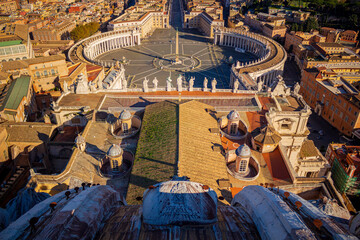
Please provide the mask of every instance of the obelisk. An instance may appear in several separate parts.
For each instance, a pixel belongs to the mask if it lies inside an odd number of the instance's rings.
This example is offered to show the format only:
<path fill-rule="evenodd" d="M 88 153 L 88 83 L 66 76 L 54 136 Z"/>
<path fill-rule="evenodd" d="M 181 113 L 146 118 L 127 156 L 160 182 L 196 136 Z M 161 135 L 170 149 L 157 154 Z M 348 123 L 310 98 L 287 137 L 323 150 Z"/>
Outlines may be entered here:
<path fill-rule="evenodd" d="M 176 56 L 175 63 L 179 63 L 180 62 L 179 59 L 179 53 L 178 38 L 178 28 L 176 28 Z"/>

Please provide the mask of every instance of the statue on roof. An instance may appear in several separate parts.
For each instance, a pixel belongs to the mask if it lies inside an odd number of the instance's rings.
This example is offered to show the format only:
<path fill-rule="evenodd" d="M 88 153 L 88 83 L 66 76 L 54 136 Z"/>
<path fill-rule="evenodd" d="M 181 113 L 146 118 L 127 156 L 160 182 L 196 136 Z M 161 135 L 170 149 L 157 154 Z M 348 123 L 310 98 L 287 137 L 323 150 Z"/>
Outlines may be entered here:
<path fill-rule="evenodd" d="M 261 80 L 259 80 L 257 84 L 257 89 L 259 92 L 262 91 L 263 87 L 263 81 Z"/>
<path fill-rule="evenodd" d="M 177 79 L 177 88 L 180 93 L 182 90 L 182 77 L 179 73 L 179 75 Z"/>
<path fill-rule="evenodd" d="M 143 81 L 143 88 L 144 92 L 148 92 L 148 81 L 149 81 L 146 76 Z"/>
<path fill-rule="evenodd" d="M 233 92 L 236 93 L 237 92 L 239 87 L 239 83 L 238 79 L 236 79 L 233 86 Z"/>
<path fill-rule="evenodd" d="M 297 82 L 294 87 L 294 92 L 295 94 L 299 94 L 300 88 L 300 84 Z"/>
<path fill-rule="evenodd" d="M 123 88 L 126 92 L 127 90 L 127 80 L 125 79 L 124 78 L 122 82 Z"/>
<path fill-rule="evenodd" d="M 203 91 L 207 91 L 208 90 L 207 86 L 208 84 L 208 80 L 205 76 L 203 84 Z"/>
<path fill-rule="evenodd" d="M 157 91 L 158 83 L 158 81 L 156 77 L 155 77 L 152 82 L 153 82 L 154 88 L 153 86 L 154 91 Z"/>
<path fill-rule="evenodd" d="M 166 80 L 166 91 L 171 91 L 171 83 L 172 81 L 170 75 Z"/>
<path fill-rule="evenodd" d="M 211 83 L 212 87 L 211 92 L 215 93 L 216 91 L 216 86 L 217 82 L 215 78 L 214 78 Z"/>
<path fill-rule="evenodd" d="M 189 81 L 189 91 L 193 91 L 194 81 L 195 81 L 195 77 L 192 76 Z"/>
<path fill-rule="evenodd" d="M 68 92 L 68 85 L 66 80 L 64 80 L 63 85 L 63 92 L 66 93 Z"/>

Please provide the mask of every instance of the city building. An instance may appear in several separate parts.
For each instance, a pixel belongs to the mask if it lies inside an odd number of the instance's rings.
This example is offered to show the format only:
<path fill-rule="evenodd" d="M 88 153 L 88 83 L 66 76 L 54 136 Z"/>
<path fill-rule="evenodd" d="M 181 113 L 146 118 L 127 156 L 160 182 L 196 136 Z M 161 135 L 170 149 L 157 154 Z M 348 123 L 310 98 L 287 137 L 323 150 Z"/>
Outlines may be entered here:
<path fill-rule="evenodd" d="M 1 71 L 4 71 L 10 73 L 15 77 L 21 74 L 26 74 L 31 76 L 33 80 L 33 86 L 35 92 L 47 91 L 56 87 L 60 87 L 59 82 L 58 84 L 59 77 L 66 76 L 68 75 L 68 70 L 66 62 L 64 55 L 52 55 L 52 56 L 36 58 L 2 63 Z"/>
<path fill-rule="evenodd" d="M 189 0 L 185 2 L 185 7 L 183 15 L 183 28 L 197 28 L 207 36 L 214 37 L 213 33 L 215 28 L 220 27 L 224 27 L 223 12 L 223 8 L 220 2 L 214 1 L 205 1 Z"/>
<path fill-rule="evenodd" d="M 32 33 L 33 39 L 38 41 L 39 40 L 47 41 L 51 40 L 55 41 L 56 40 L 69 40 L 70 38 L 70 33 L 76 26 L 76 25 L 73 21 L 65 19 L 57 19 L 42 27 L 33 31 Z"/>
<path fill-rule="evenodd" d="M 14 61 L 24 59 L 29 59 L 34 57 L 34 54 L 29 34 L 25 25 L 15 24 L 11 24 L 6 26 L 4 31 L 0 35 L 0 62 L 10 61 Z"/>
<path fill-rule="evenodd" d="M 143 5 L 138 3 L 131 7 L 125 10 L 125 13 L 113 20 L 108 23 L 107 28 L 110 31 L 117 31 L 119 30 L 124 31 L 135 30 L 139 29 L 141 34 L 141 38 L 145 38 L 152 34 L 155 29 L 160 28 L 170 28 L 169 17 L 168 10 L 169 12 L 169 2 L 165 1 L 161 3 L 149 2 Z"/>
<path fill-rule="evenodd" d="M 13 81 L 5 94 L 4 92 L 2 98 L 5 100 L 1 103 L 0 112 L 0 117 L 5 120 L 17 122 L 24 122 L 28 116 L 30 114 L 36 110 L 36 106 L 34 98 L 34 93 L 32 87 L 32 80 L 30 76 L 23 75 Z"/>
<path fill-rule="evenodd" d="M 268 14 L 273 15 L 275 15 L 281 17 L 285 17 L 285 18 L 287 22 L 302 23 L 308 19 L 310 15 L 310 12 L 296 11 L 289 8 L 280 7 L 276 6 L 270 6 L 268 9 Z"/>
<path fill-rule="evenodd" d="M 311 31 L 310 33 L 304 32 L 294 32 L 286 33 L 284 47 L 288 52 L 291 59 L 296 61 L 296 62 L 301 70 L 303 68 L 302 67 L 304 59 L 310 56 L 313 56 L 315 50 L 312 45 L 315 43 L 320 43 L 325 42 L 325 37 L 321 35 L 320 35 L 318 31 Z"/>
<path fill-rule="evenodd" d="M 315 113 L 322 117 L 343 134 L 347 136 L 352 136 L 354 130 L 360 128 L 360 120 L 359 116 L 360 108 L 360 98 L 359 91 L 348 82 L 347 79 L 351 79 L 353 81 L 360 81 L 359 70 L 359 64 L 354 65 L 348 64 L 338 64 L 338 66 L 322 66 L 310 69 L 305 69 L 302 75 L 300 92 L 309 106 L 314 109 Z"/>
<path fill-rule="evenodd" d="M 287 28 L 286 29 L 285 22 L 285 18 L 272 15 L 264 13 L 259 13 L 256 15 L 248 13 L 245 17 L 244 23 L 254 30 L 261 31 L 265 36 L 282 41 L 284 40 Z"/>
<path fill-rule="evenodd" d="M 0 12 L 3 13 L 13 13 L 17 11 L 18 7 L 16 1 L 4 1 L 0 2 Z"/>
<path fill-rule="evenodd" d="M 334 183 L 336 187 L 340 193 L 344 193 L 348 195 L 360 195 L 360 187 L 359 189 L 360 181 L 360 146 L 349 146 L 342 144 L 331 143 L 333 144 L 329 144 L 325 157 L 326 157 L 332 166 L 331 172 Z"/>

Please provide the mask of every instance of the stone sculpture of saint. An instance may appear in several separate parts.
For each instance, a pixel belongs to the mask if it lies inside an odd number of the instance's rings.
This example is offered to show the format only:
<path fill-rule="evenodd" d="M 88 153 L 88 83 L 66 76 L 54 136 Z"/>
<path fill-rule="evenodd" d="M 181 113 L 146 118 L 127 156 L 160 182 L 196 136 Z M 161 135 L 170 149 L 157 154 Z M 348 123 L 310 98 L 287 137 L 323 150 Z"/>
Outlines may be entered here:
<path fill-rule="evenodd" d="M 171 91 L 171 84 L 172 80 L 171 80 L 170 76 L 169 76 L 166 81 L 166 91 Z"/>
<path fill-rule="evenodd" d="M 155 77 L 152 82 L 153 82 L 154 88 L 153 86 L 154 91 L 157 91 L 158 83 L 158 81 L 156 77 Z"/>
<path fill-rule="evenodd" d="M 125 78 L 122 83 L 123 84 L 123 88 L 126 92 L 127 88 L 127 81 Z"/>
<path fill-rule="evenodd" d="M 259 89 L 256 89 L 260 92 L 262 90 L 263 86 L 263 81 L 259 80 L 257 84 L 257 88 Z"/>
<path fill-rule="evenodd" d="M 194 81 L 195 81 L 195 77 L 191 77 L 189 81 L 189 91 L 193 91 Z"/>
<path fill-rule="evenodd" d="M 300 84 L 297 82 L 294 87 L 294 92 L 295 94 L 299 94 L 300 88 Z"/>
<path fill-rule="evenodd" d="M 143 81 L 143 88 L 144 92 L 148 92 L 148 80 L 146 76 Z"/>
<path fill-rule="evenodd" d="M 183 91 L 182 90 L 182 77 L 180 74 L 177 79 L 177 87 L 179 92 Z"/>
<path fill-rule="evenodd" d="M 203 84 L 203 91 L 207 91 L 208 90 L 207 86 L 208 84 L 208 80 L 205 76 Z"/>
<path fill-rule="evenodd" d="M 66 93 L 68 92 L 68 85 L 66 80 L 64 80 L 63 87 L 63 92 Z"/>
<path fill-rule="evenodd" d="M 217 82 L 215 78 L 214 78 L 211 83 L 212 87 L 211 92 L 214 92 L 215 94 L 216 90 L 216 86 Z"/>
<path fill-rule="evenodd" d="M 233 88 L 233 92 L 236 93 L 239 87 L 239 82 L 237 78 L 236 81 L 234 83 Z"/>

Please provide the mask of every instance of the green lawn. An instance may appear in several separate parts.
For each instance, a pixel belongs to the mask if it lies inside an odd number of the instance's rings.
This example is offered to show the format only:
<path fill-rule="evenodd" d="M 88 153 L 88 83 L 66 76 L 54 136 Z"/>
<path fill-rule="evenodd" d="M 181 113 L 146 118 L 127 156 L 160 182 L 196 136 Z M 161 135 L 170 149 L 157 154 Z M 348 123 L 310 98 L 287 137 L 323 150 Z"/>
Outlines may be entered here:
<path fill-rule="evenodd" d="M 171 102 L 165 101 L 147 106 L 144 115 L 141 129 L 133 168 L 127 193 L 127 200 L 128 204 L 140 204 L 141 202 L 136 201 L 136 197 L 142 196 L 144 191 L 150 186 L 157 183 L 169 180 L 171 175 L 172 177 L 176 171 L 178 135 L 177 136 L 178 122 L 178 104 Z"/>

